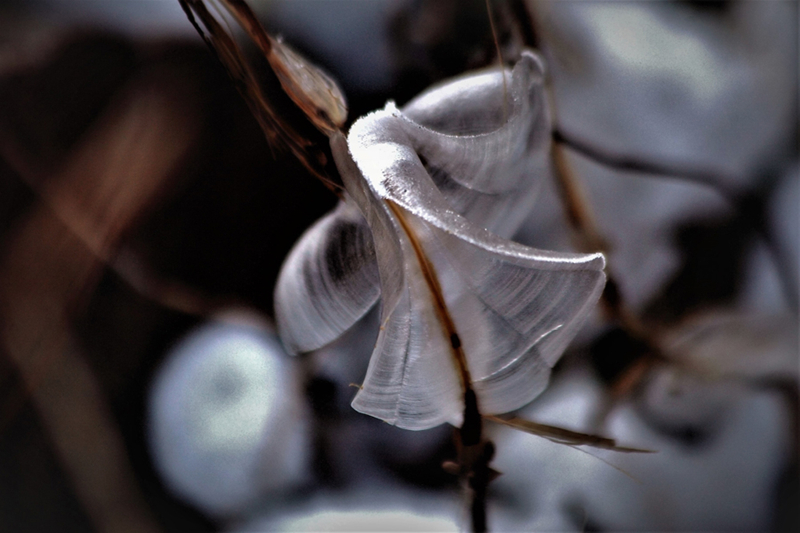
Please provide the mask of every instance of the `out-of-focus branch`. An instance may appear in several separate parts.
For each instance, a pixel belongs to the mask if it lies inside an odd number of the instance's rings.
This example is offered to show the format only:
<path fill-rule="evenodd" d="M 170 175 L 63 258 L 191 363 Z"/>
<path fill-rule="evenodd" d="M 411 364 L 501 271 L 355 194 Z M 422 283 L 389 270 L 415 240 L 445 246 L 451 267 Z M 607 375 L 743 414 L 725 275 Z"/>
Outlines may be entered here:
<path fill-rule="evenodd" d="M 195 139 L 197 117 L 177 93 L 168 94 L 147 83 L 133 84 L 96 124 L 57 175 L 51 176 L 39 190 L 43 201 L 22 218 L 6 243 L 0 262 L 0 334 L 4 351 L 15 365 L 81 503 L 98 531 L 144 532 L 158 529 L 138 490 L 125 447 L 102 390 L 71 334 L 71 320 L 86 302 L 102 272 L 104 263 L 112 256 L 123 234 L 143 211 L 152 204 Z"/>
<path fill-rule="evenodd" d="M 758 233 L 763 239 L 775 260 L 787 303 L 797 312 L 798 300 L 794 273 L 782 249 L 776 244 L 775 239 L 770 230 L 763 222 L 763 217 L 752 211 L 760 199 L 758 192 L 747 193 L 733 185 L 742 181 L 717 171 L 707 170 L 641 159 L 632 155 L 612 152 L 555 128 L 553 132 L 553 139 L 559 146 L 563 145 L 605 166 L 624 172 L 634 172 L 644 176 L 666 177 L 683 180 L 711 188 L 721 195 L 742 214 L 754 232 Z M 761 195 L 769 188 L 761 188 Z M 766 182 L 775 180 L 760 180 Z"/>
<path fill-rule="evenodd" d="M 187 314 L 201 316 L 207 316 L 222 308 L 239 307 L 243 305 L 240 301 L 209 295 L 198 289 L 177 280 L 168 279 L 153 271 L 136 252 L 123 246 L 109 254 L 109 250 L 98 239 L 95 228 L 92 221 L 87 219 L 76 201 L 74 191 L 67 191 L 65 195 L 42 184 L 49 181 L 32 161 L 31 156 L 24 154 L 15 141 L 0 131 L 0 156 L 5 162 L 64 226 L 108 269 L 113 272 L 125 283 L 141 296 L 163 307 Z M 122 212 L 116 216 L 125 216 Z"/>
<path fill-rule="evenodd" d="M 586 252 L 608 251 L 608 246 L 596 223 L 590 207 L 590 203 L 586 198 L 577 175 L 572 168 L 569 162 L 563 145 L 557 142 L 553 144 L 552 153 L 557 186 L 570 224 L 574 228 L 578 247 Z M 647 335 L 646 329 L 629 309 L 619 291 L 619 285 L 610 268 L 607 272 L 607 282 L 602 295 L 602 303 L 608 316 L 619 323 L 624 329 L 637 338 L 646 339 Z"/>
<path fill-rule="evenodd" d="M 606 166 L 625 172 L 634 172 L 646 175 L 669 177 L 688 181 L 711 187 L 730 201 L 734 201 L 740 193 L 732 188 L 731 184 L 739 181 L 716 171 L 681 166 L 642 159 L 629 154 L 617 153 L 603 149 L 572 134 L 569 134 L 557 127 L 553 131 L 553 138 L 555 142 L 563 144 L 589 158 Z"/>

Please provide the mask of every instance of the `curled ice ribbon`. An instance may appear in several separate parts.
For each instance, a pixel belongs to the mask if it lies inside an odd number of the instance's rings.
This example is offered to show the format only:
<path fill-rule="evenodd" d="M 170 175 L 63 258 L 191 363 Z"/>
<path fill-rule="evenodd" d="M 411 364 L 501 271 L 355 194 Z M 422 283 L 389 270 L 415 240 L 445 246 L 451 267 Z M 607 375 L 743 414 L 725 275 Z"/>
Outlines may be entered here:
<path fill-rule="evenodd" d="M 290 352 L 309 352 L 337 339 L 381 299 L 381 326 L 364 382 L 351 405 L 357 410 L 406 429 L 425 429 L 447 422 L 457 426 L 463 421 L 465 378 L 476 394 L 482 414 L 502 414 L 527 404 L 547 386 L 550 371 L 599 298 L 605 282 L 603 254 L 574 254 L 537 250 L 508 240 L 530 211 L 547 166 L 550 143 L 550 120 L 545 100 L 542 62 L 533 52 L 524 52 L 513 69 L 474 72 L 430 89 L 399 110 L 393 103 L 356 121 L 346 137 L 338 131 L 330 135 L 331 148 L 346 191 L 345 200 L 304 234 L 285 262 L 274 294 L 279 333 Z"/>

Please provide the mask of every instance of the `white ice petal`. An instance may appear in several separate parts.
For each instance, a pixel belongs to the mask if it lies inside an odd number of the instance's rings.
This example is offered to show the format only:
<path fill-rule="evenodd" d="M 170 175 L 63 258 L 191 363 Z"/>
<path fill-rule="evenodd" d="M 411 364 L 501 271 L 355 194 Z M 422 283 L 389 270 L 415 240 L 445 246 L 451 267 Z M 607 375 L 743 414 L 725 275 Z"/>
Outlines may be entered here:
<path fill-rule="evenodd" d="M 415 150 L 436 184 L 454 210 L 473 222 L 505 237 L 510 237 L 528 214 L 548 166 L 551 123 L 545 100 L 543 73 L 544 67 L 534 54 L 526 51 L 512 71 L 496 69 L 469 75 L 430 90 L 413 100 L 400 111 L 390 103 L 384 110 L 398 119 L 396 124 L 408 134 L 409 146 Z"/>
<path fill-rule="evenodd" d="M 303 235 L 282 266 L 275 294 L 275 310 L 278 327 L 285 346 L 291 353 L 311 351 L 331 342 L 348 329 L 372 307 L 380 295 L 380 289 L 372 238 L 366 222 L 356 208 L 341 201 L 336 209 L 320 220 Z"/>
<path fill-rule="evenodd" d="M 544 67 L 534 54 L 525 52 L 512 71 L 496 69 L 465 76 L 442 86 L 432 88 L 410 102 L 399 113 L 391 104 L 386 108 L 396 112 L 414 147 L 423 158 L 436 168 L 447 172 L 453 180 L 473 190 L 495 194 L 519 187 L 519 182 L 527 179 L 531 183 L 537 181 L 521 172 L 521 163 L 548 145 L 550 138 L 550 122 L 545 103 L 543 71 Z"/>
<path fill-rule="evenodd" d="M 423 429 L 447 421 L 458 425 L 462 417 L 461 385 L 448 333 L 436 311 L 431 288 L 422 273 L 419 254 L 423 254 L 437 272 L 445 302 L 458 332 L 481 408 L 486 413 L 505 412 L 520 407 L 541 392 L 547 382 L 549 371 L 599 296 L 604 283 L 602 255 L 562 254 L 535 250 L 504 239 L 475 224 L 454 211 L 423 166 L 403 118 L 390 107 L 363 118 L 352 127 L 348 141 L 351 161 L 341 140 L 331 143 L 344 184 L 368 219 L 376 243 L 383 243 L 387 253 L 377 253 L 384 296 L 381 333 L 363 386 L 353 404 L 356 409 L 407 429 Z M 392 211 L 390 201 L 400 210 Z"/>
<path fill-rule="evenodd" d="M 344 136 L 332 136 L 331 147 L 340 173 L 350 196 L 361 209 L 373 232 L 382 291 L 381 328 L 363 385 L 352 404 L 355 409 L 406 429 L 426 429 L 446 422 L 459 423 L 461 415 L 461 387 L 452 362 L 448 358 L 450 341 L 443 339 L 419 265 L 413 258 L 413 252 L 397 221 L 390 213 L 386 204 L 374 194 L 351 158 Z"/>
<path fill-rule="evenodd" d="M 285 263 L 276 292 L 276 307 L 284 341 L 293 350 L 315 348 L 335 338 L 357 320 L 381 293 L 381 328 L 362 388 L 352 404 L 355 409 L 406 429 L 425 429 L 447 422 L 459 425 L 463 415 L 463 385 L 453 346 L 460 342 L 481 409 L 486 413 L 504 413 L 526 404 L 545 388 L 551 369 L 598 298 L 604 283 L 603 256 L 544 252 L 503 239 L 513 233 L 528 210 L 547 163 L 550 124 L 544 103 L 541 62 L 527 51 L 512 72 L 506 71 L 508 93 L 500 71 L 470 75 L 427 92 L 400 111 L 392 104 L 355 122 L 347 139 L 340 133 L 331 134 L 331 147 L 348 199 L 307 233 Z M 452 319 L 457 338 L 444 324 L 443 312 Z M 358 207 L 365 219 L 357 217 L 351 204 Z M 440 288 L 433 288 L 429 266 Z"/>
<path fill-rule="evenodd" d="M 550 121 L 544 105 L 541 61 L 527 51 L 514 69 L 503 72 L 497 69 L 469 75 L 427 91 L 407 105 L 402 113 L 391 104 L 377 115 L 392 114 L 393 124 L 407 132 L 409 146 L 423 155 L 452 207 L 475 223 L 507 237 L 515 231 L 530 209 L 541 173 L 545 171 L 549 139 Z M 376 301 L 380 292 L 377 269 L 368 228 L 355 209 L 343 204 L 307 231 L 285 261 L 276 287 L 275 304 L 278 327 L 285 345 L 290 352 L 310 351 L 329 343 L 354 324 Z M 504 74 L 508 85 L 505 92 Z"/>
<path fill-rule="evenodd" d="M 579 256 L 566 254 L 556 257 L 503 240 L 487 232 L 477 230 L 468 239 L 433 225 L 429 225 L 430 238 L 425 240 L 427 254 L 439 272 L 447 303 L 462 342 L 481 409 L 486 413 L 504 413 L 520 407 L 535 398 L 546 386 L 550 371 L 596 302 L 604 285 L 603 258 L 599 254 Z"/>

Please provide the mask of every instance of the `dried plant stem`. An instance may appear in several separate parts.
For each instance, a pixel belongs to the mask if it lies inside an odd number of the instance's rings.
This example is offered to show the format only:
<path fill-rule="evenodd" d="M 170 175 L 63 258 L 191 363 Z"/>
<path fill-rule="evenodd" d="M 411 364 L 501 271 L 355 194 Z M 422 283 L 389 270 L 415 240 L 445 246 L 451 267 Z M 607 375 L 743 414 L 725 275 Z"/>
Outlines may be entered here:
<path fill-rule="evenodd" d="M 598 435 L 573 431 L 556 426 L 538 423 L 516 417 L 500 417 L 493 415 L 487 415 L 484 419 L 515 429 L 550 440 L 557 443 L 572 446 L 581 446 L 581 445 L 627 453 L 652 453 L 652 450 L 622 446 L 618 445 L 614 439 Z"/>
<path fill-rule="evenodd" d="M 563 144 L 595 161 L 609 167 L 625 172 L 634 172 L 647 175 L 676 178 L 700 184 L 712 188 L 724 196 L 727 200 L 734 202 L 742 193 L 732 188 L 731 184 L 739 181 L 715 171 L 709 171 L 643 160 L 630 155 L 613 153 L 595 146 L 556 127 L 553 132 L 553 137 L 556 142 Z"/>
<path fill-rule="evenodd" d="M 386 200 L 387 205 L 401 226 L 413 249 L 433 302 L 433 306 L 436 311 L 439 322 L 445 335 L 450 341 L 454 364 L 460 379 L 463 391 L 466 393 L 471 390 L 472 381 L 463 348 L 452 318 L 446 304 L 440 282 L 433 266 L 428 259 L 416 234 L 409 224 L 401 208 L 394 201 Z"/>
<path fill-rule="evenodd" d="M 256 75 L 240 47 L 208 10 L 203 0 L 178 0 L 192 25 L 223 65 L 264 132 L 270 145 L 275 148 L 288 150 L 307 170 L 338 196 L 342 189 L 341 182 L 337 181 L 338 175 L 330 169 L 328 154 L 277 111 L 277 107 L 260 84 Z M 313 98 L 305 98 L 302 83 L 286 84 L 285 79 L 292 79 L 292 72 L 287 70 L 285 61 L 277 57 L 274 50 L 276 43 L 265 31 L 247 5 L 242 0 L 222 0 L 225 6 L 243 27 L 265 56 L 273 72 L 278 78 L 284 91 L 313 126 L 326 135 L 331 134 L 329 116 L 336 113 L 315 108 Z M 308 76 L 320 78 L 313 67 L 309 66 L 303 72 Z M 334 92 L 338 89 L 325 86 L 327 90 Z M 305 65 L 300 65 L 299 69 L 304 69 Z"/>
<path fill-rule="evenodd" d="M 458 463 L 447 467 L 448 471 L 459 475 L 468 495 L 472 532 L 487 532 L 486 505 L 486 497 L 489 482 L 494 478 L 494 471 L 488 466 L 494 454 L 494 444 L 483 437 L 483 423 L 465 354 L 453 320 L 448 309 L 440 283 L 434 267 L 428 259 L 418 238 L 408 222 L 402 208 L 390 200 L 386 200 L 387 205 L 402 228 L 413 249 L 430 294 L 441 327 L 445 337 L 449 339 L 455 367 L 460 378 L 464 397 L 464 407 L 463 422 L 456 435 Z"/>

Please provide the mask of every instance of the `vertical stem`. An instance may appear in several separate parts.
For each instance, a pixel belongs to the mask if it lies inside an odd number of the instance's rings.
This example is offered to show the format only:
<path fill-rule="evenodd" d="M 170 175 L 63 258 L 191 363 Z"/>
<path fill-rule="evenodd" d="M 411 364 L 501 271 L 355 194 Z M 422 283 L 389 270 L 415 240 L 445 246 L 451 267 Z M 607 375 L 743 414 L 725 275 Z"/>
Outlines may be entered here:
<path fill-rule="evenodd" d="M 493 477 L 493 470 L 488 466 L 494 455 L 495 449 L 494 444 L 490 441 L 486 441 L 481 448 L 481 452 L 474 466 L 472 474 L 469 480 L 469 486 L 472 491 L 471 512 L 472 531 L 476 533 L 488 532 L 487 513 L 486 507 L 487 503 L 488 486 Z"/>
<path fill-rule="evenodd" d="M 432 298 L 443 333 L 450 341 L 453 360 L 458 371 L 464 392 L 464 412 L 462 425 L 459 429 L 456 441 L 458 450 L 458 472 L 464 485 L 468 492 L 472 532 L 487 532 L 486 505 L 486 496 L 493 472 L 488 465 L 494 454 L 494 444 L 483 438 L 483 423 L 475 391 L 471 386 L 471 378 L 464 351 L 453 320 L 448 310 L 440 283 L 433 265 L 429 261 L 418 238 L 408 223 L 400 206 L 390 200 L 386 200 L 387 205 L 404 231 L 414 251 Z"/>

